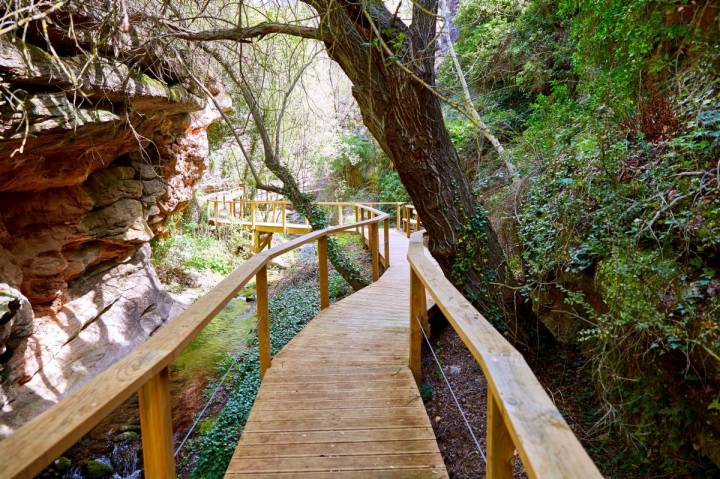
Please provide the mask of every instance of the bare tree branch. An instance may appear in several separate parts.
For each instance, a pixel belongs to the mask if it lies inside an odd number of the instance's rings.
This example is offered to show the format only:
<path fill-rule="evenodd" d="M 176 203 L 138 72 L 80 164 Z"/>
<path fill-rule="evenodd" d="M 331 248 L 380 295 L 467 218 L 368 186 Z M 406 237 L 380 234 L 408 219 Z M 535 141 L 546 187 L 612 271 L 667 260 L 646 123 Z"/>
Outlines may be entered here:
<path fill-rule="evenodd" d="M 270 34 L 285 34 L 303 38 L 324 41 L 326 40 L 320 29 L 301 25 L 268 22 L 264 22 L 250 27 L 241 27 L 229 29 L 218 29 L 195 32 L 179 31 L 171 35 L 177 38 L 192 41 L 232 40 L 240 42 L 249 43 L 251 39 L 263 37 Z"/>

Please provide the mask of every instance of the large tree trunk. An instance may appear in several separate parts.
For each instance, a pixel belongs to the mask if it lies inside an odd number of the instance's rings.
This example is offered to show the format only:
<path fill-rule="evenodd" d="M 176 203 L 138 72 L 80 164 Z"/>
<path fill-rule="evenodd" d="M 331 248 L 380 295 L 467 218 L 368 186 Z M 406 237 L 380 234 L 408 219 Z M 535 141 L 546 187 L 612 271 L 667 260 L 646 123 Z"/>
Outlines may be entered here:
<path fill-rule="evenodd" d="M 481 206 L 477 203 L 444 123 L 439 98 L 430 87 L 434 84 L 434 49 L 436 0 L 428 0 L 416 6 L 411 27 L 406 26 L 381 6 L 372 7 L 367 4 L 364 12 L 355 4 L 342 4 L 343 8 L 337 8 L 337 3 L 311 2 L 321 16 L 320 32 L 331 32 L 326 43 L 328 53 L 342 68 L 353 83 L 353 94 L 359 105 L 365 124 L 392 161 L 421 218 L 429 237 L 429 249 L 445 273 L 457 287 L 492 319 L 502 320 L 504 307 L 513 305 L 513 295 L 510 289 L 490 286 L 510 282 L 512 277 L 507 268 L 502 250 Z M 398 64 L 374 39 L 381 38 L 388 45 L 400 34 L 406 39 L 394 53 L 403 65 Z"/>

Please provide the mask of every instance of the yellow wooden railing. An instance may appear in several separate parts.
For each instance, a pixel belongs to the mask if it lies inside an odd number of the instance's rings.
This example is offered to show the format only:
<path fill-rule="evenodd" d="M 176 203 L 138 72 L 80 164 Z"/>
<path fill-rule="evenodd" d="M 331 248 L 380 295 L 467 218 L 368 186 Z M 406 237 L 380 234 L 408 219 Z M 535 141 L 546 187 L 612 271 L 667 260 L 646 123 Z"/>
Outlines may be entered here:
<path fill-rule="evenodd" d="M 289 224 L 287 217 L 289 211 L 293 206 L 292 202 L 284 200 L 262 200 L 234 199 L 216 196 L 207 200 L 206 207 L 213 218 L 220 218 L 222 213 L 229 218 L 235 218 L 253 226 L 257 223 L 262 222 L 285 226 Z M 354 209 L 356 221 L 359 221 L 364 213 L 360 205 L 373 207 L 394 206 L 396 211 L 396 226 L 399 231 L 403 230 L 402 210 L 407 206 L 401 202 L 360 202 L 321 201 L 314 203 L 321 207 L 337 209 L 337 216 L 340 226 L 344 223 L 345 213 L 348 208 Z"/>
<path fill-rule="evenodd" d="M 379 275 L 379 264 L 382 254 L 379 247 L 379 223 L 385 222 L 385 244 L 388 244 L 388 215 L 367 205 L 357 204 L 365 219 L 356 224 L 337 225 L 298 237 L 252 257 L 170 323 L 166 325 L 136 349 L 55 405 L 29 422 L 0 443 L 0 478 L 33 478 L 134 393 L 138 393 L 145 478 L 176 478 L 175 469 L 168 367 L 180 353 L 216 315 L 252 278 L 256 278 L 259 359 L 261 378 L 271 363 L 268 308 L 267 265 L 275 258 L 308 243 L 318 242 L 320 302 L 323 309 L 329 306 L 327 251 L 327 238 L 331 235 L 352 232 L 358 228 L 367 229 L 372 259 L 374 281 Z M 386 246 L 385 261 L 389 261 Z"/>
<path fill-rule="evenodd" d="M 402 206 L 402 220 L 400 220 L 399 212 L 397 223 L 403 227 L 398 226 L 398 228 L 405 232 L 406 236 L 410 238 L 411 233 L 419 231 L 422 225 L 417 211 L 413 205 L 406 204 Z"/>
<path fill-rule="evenodd" d="M 488 385 L 487 407 L 486 478 L 491 479 L 509 479 L 513 477 L 512 459 L 516 450 L 519 454 L 526 472 L 530 478 L 594 479 L 602 477 L 594 464 L 522 356 L 464 297 L 447 279 L 426 253 L 423 243 L 423 231 L 412 234 L 407 257 L 411 267 L 410 282 L 410 347 L 409 366 L 418 382 L 421 376 L 421 348 L 423 329 L 427 330 L 426 291 L 430 294 L 438 306 L 482 369 Z"/>

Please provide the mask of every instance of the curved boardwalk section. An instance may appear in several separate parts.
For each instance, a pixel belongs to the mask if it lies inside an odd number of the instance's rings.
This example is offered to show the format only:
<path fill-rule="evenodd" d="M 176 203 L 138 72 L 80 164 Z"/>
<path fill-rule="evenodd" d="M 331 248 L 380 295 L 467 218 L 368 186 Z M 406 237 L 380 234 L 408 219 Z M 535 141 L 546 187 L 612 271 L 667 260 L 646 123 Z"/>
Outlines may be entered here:
<path fill-rule="evenodd" d="M 409 268 L 406 258 L 408 241 L 401 233 L 390 231 L 390 267 L 378 281 L 325 309 L 275 357 L 263 380 L 252 411 L 225 477 L 285 478 L 444 478 L 447 474 L 433 431 L 408 363 L 409 335 Z"/>

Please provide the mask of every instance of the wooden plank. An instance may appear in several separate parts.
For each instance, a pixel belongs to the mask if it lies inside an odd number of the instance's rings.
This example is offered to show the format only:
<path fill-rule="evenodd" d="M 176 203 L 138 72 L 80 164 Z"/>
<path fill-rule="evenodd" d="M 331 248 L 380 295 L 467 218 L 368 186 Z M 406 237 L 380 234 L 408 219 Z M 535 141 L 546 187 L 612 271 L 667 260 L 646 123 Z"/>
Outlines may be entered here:
<path fill-rule="evenodd" d="M 379 398 L 384 399 L 405 398 L 412 394 L 419 396 L 416 389 L 404 388 L 379 389 L 373 388 L 364 388 L 360 387 L 356 389 L 347 389 L 339 391 L 278 391 L 266 388 L 261 390 L 258 395 L 258 399 L 275 399 L 286 400 L 290 399 L 307 400 L 316 399 L 327 400 L 368 399 Z"/>
<path fill-rule="evenodd" d="M 515 447 L 506 426 L 500 409 L 497 400 L 488 393 L 487 403 L 487 451 L 486 474 L 487 479 L 513 479 L 513 468 L 512 461 L 515 451 Z"/>
<path fill-rule="evenodd" d="M 341 429 L 328 431 L 324 430 L 306 431 L 260 432 L 244 431 L 240 441 L 239 445 L 258 444 L 266 445 L 303 444 L 350 442 L 356 443 L 404 441 L 430 439 L 435 441 L 435 436 L 432 427 L 421 427 L 419 428 L 411 428 L 361 429 Z"/>
<path fill-rule="evenodd" d="M 417 404 L 409 406 L 374 408 L 310 409 L 284 411 L 272 410 L 268 411 L 253 408 L 250 420 L 259 422 L 268 421 L 299 420 L 346 419 L 385 418 L 389 419 L 398 418 L 412 418 L 416 416 L 418 412 Z"/>
<path fill-rule="evenodd" d="M 272 359 L 271 360 L 269 322 L 268 295 L 267 272 L 267 267 L 263 266 L 256 275 L 256 306 L 258 342 L 260 369 L 260 379 L 264 377 L 266 370 L 270 367 Z"/>
<path fill-rule="evenodd" d="M 268 447 L 267 445 L 239 444 L 235 451 L 236 455 L 246 458 L 272 457 L 277 458 L 327 455 L 332 456 L 355 455 L 398 454 L 437 453 L 438 448 L 434 439 L 426 440 L 370 441 L 357 443 L 349 442 L 316 443 L 304 444 L 288 444 L 281 447 Z"/>
<path fill-rule="evenodd" d="M 380 275 L 379 266 L 379 243 L 378 224 L 373 222 L 370 226 L 369 239 L 371 255 L 372 277 L 374 282 L 378 280 Z"/>
<path fill-rule="evenodd" d="M 443 467 L 442 455 L 435 453 L 399 454 L 336 456 L 294 457 L 285 458 L 281 461 L 274 458 L 240 458 L 230 464 L 228 472 L 240 472 L 244 474 L 252 473 L 309 472 L 355 470 L 366 470 L 415 468 L 424 466 L 430 468 L 434 466 Z"/>
<path fill-rule="evenodd" d="M 175 468 L 173 444 L 173 438 L 168 369 L 165 368 L 147 382 L 138 392 L 141 429 L 141 437 L 143 453 L 144 476 L 149 479 L 175 479 Z"/>
<path fill-rule="evenodd" d="M 398 470 L 385 469 L 379 470 L 334 471 L 330 472 L 323 471 L 303 472 L 277 473 L 259 473 L 255 472 L 251 473 L 233 472 L 228 473 L 226 477 L 233 478 L 242 478 L 252 476 L 253 479 L 321 479 L 325 478 L 340 479 L 440 479 L 448 477 L 447 473 L 444 468 L 410 468 Z"/>
<path fill-rule="evenodd" d="M 281 420 L 267 421 L 253 421 L 246 424 L 245 431 L 252 432 L 275 432 L 298 431 L 309 431 L 359 429 L 357 430 L 378 429 L 405 428 L 412 427 L 427 427 L 430 425 L 427 416 L 423 417 L 410 417 L 376 418 L 372 417 L 366 418 L 348 418 L 314 419 Z"/>
<path fill-rule="evenodd" d="M 274 400 L 266 399 L 254 405 L 253 410 L 264 411 L 281 411 L 304 410 L 312 410 L 317 409 L 324 410 L 366 408 L 387 408 L 398 407 L 421 406 L 421 399 L 419 395 L 414 394 L 404 398 L 394 399 L 366 399 L 348 398 L 337 400 Z"/>
<path fill-rule="evenodd" d="M 320 298 L 320 308 L 325 310 L 329 305 L 329 275 L 328 270 L 327 247 L 327 237 L 322 237 L 318 239 L 317 251 L 318 253 L 319 276 Z"/>
<path fill-rule="evenodd" d="M 409 367 L 418 385 L 422 382 L 421 362 L 422 348 L 422 335 L 420 317 L 426 313 L 425 298 L 425 291 L 423 285 L 415 271 L 411 268 L 410 271 L 410 286 L 411 290 L 410 295 L 409 322 Z"/>

